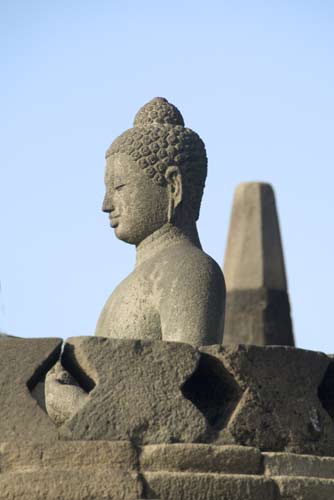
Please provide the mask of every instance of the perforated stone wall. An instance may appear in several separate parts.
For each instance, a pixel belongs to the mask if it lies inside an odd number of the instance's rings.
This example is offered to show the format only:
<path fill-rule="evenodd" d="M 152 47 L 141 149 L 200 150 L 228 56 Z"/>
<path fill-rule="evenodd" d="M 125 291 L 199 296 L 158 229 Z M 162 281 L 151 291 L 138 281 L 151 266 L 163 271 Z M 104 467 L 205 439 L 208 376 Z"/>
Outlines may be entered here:
<path fill-rule="evenodd" d="M 59 358 L 62 340 L 58 339 L 31 339 L 1 338 L 0 346 L 0 499 L 52 499 L 56 500 L 160 498 L 165 499 L 200 499 L 257 500 L 262 497 L 271 500 L 325 500 L 334 498 L 333 358 L 324 354 L 289 347 L 213 346 L 198 349 L 186 344 L 163 342 L 120 340 L 90 337 L 80 337 L 67 340 L 62 356 L 62 363 L 89 394 L 86 405 L 62 426 L 57 427 L 46 413 L 41 390 L 36 394 L 36 387 L 41 388 L 46 374 Z"/>

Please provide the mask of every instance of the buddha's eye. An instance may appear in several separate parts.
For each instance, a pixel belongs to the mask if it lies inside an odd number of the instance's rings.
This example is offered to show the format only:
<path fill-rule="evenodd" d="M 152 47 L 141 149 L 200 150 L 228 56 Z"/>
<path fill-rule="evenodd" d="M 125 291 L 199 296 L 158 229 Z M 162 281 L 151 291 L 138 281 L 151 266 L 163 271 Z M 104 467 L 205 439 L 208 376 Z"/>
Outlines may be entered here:
<path fill-rule="evenodd" d="M 125 188 L 125 184 L 122 184 L 115 186 L 115 190 L 118 191 L 120 191 L 124 186 Z"/>

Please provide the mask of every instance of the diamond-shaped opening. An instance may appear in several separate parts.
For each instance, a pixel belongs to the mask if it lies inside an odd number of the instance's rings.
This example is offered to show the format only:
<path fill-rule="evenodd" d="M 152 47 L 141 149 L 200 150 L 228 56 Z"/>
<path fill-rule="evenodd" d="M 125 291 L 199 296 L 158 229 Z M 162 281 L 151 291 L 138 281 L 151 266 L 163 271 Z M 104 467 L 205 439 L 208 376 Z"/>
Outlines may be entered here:
<path fill-rule="evenodd" d="M 212 428 L 216 430 L 221 430 L 226 424 L 229 418 L 241 397 L 242 392 L 235 381 L 223 366 L 219 360 L 212 356 L 202 353 L 199 363 L 197 368 L 190 378 L 185 382 L 181 389 L 184 396 L 194 404 L 205 417 Z"/>
<path fill-rule="evenodd" d="M 334 358 L 333 358 L 326 372 L 322 382 L 319 388 L 318 393 L 319 398 L 324 408 L 333 420 L 334 418 Z"/>
<path fill-rule="evenodd" d="M 47 373 L 52 369 L 57 362 L 61 360 L 61 363 L 64 368 L 69 374 L 68 380 L 60 383 L 67 385 L 78 385 L 85 393 L 89 393 L 95 386 L 95 383 L 76 362 L 72 347 L 65 343 L 62 355 L 59 347 L 48 359 L 44 361 L 28 382 L 27 386 L 32 396 L 43 410 L 47 413 L 45 398 L 45 381 Z"/>
<path fill-rule="evenodd" d="M 83 367 L 79 365 L 75 355 L 75 348 L 73 345 L 65 343 L 63 352 L 61 360 L 63 366 L 70 374 L 84 391 L 88 393 L 92 391 L 96 385 L 94 380 L 85 372 Z"/>
<path fill-rule="evenodd" d="M 43 360 L 31 378 L 27 381 L 27 387 L 30 392 L 32 397 L 36 400 L 40 407 L 46 412 L 45 399 L 44 388 L 45 382 L 45 378 L 48 371 L 55 365 L 59 358 L 61 350 L 61 345 L 59 345 L 50 355 L 47 359 Z"/>

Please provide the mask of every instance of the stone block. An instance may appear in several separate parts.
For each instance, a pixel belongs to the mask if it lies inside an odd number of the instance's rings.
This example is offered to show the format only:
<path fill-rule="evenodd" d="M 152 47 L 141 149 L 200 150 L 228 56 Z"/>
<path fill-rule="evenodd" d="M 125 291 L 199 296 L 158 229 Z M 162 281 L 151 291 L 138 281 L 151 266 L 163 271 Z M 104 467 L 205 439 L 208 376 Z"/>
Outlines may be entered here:
<path fill-rule="evenodd" d="M 320 387 L 319 388 L 319 397 L 324 407 L 333 420 L 334 418 L 334 356 L 330 354 L 329 358 L 331 362 L 328 367 L 327 371 Z"/>
<path fill-rule="evenodd" d="M 268 452 L 263 454 L 264 474 L 268 476 L 299 476 L 325 478 L 334 479 L 334 458 L 330 457 L 323 457 L 308 455 L 300 455 L 288 453 L 274 453 Z"/>
<path fill-rule="evenodd" d="M 193 442 L 200 439 L 207 429 L 207 422 L 203 414 L 188 400 L 183 396 L 181 388 L 197 367 L 200 355 L 192 346 L 180 343 L 156 341 L 123 340 L 93 337 L 79 337 L 68 340 L 63 354 L 63 364 L 79 382 L 81 377 L 94 381 L 95 385 L 84 407 L 61 427 L 59 431 L 65 439 L 78 440 L 130 440 L 138 444 L 181 442 Z"/>
<path fill-rule="evenodd" d="M 130 442 L 122 441 L 115 442 L 101 441 L 60 441 L 52 443 L 24 443 L 20 442 L 16 443 L 10 442 L 0 444 L 0 473 L 32 471 L 44 470 L 46 468 L 63 470 L 68 468 L 71 469 L 82 469 L 86 467 L 90 467 L 129 470 L 137 470 L 138 466 L 137 452 Z"/>
<path fill-rule="evenodd" d="M 1 393 L 0 416 L 0 437 L 2 441 L 18 440 L 19 439 L 41 441 L 57 439 L 57 431 L 52 421 L 32 396 L 31 392 L 43 378 L 45 374 L 53 365 L 59 357 L 62 340 L 52 338 L 46 339 L 21 339 L 8 337 L 1 340 L 0 349 L 0 383 Z"/>
<path fill-rule="evenodd" d="M 280 491 L 280 500 L 333 500 L 334 496 L 334 479 L 322 479 L 301 477 L 297 478 L 287 477 L 276 477 L 274 479 Z"/>
<path fill-rule="evenodd" d="M 224 340 L 224 344 L 287 345 L 294 345 L 291 319 L 283 252 L 278 217 L 273 189 L 269 184 L 257 182 L 241 183 L 236 189 L 234 199 L 225 258 L 224 265 L 224 271 L 227 289 Z"/>
<path fill-rule="evenodd" d="M 323 407 L 318 396 L 318 388 L 328 367 L 329 360 L 324 354 L 290 347 L 223 346 L 208 346 L 200 350 L 219 359 L 238 385 L 242 393 L 241 399 L 225 426 L 220 431 L 215 444 L 231 443 L 231 437 L 236 444 L 256 447 L 262 450 L 279 451 L 287 451 L 304 454 L 334 455 L 334 428 L 332 420 Z"/>
<path fill-rule="evenodd" d="M 149 499 L 172 500 L 182 499 L 183 500 L 256 500 L 260 499 L 271 500 L 277 500 L 277 488 L 274 482 L 270 479 L 257 476 L 248 475 L 227 475 L 203 473 L 152 472 L 146 472 L 143 474 L 144 484 L 144 496 Z"/>
<path fill-rule="evenodd" d="M 144 446 L 140 455 L 140 469 L 146 471 L 207 472 L 237 474 L 259 474 L 261 471 L 261 453 L 258 449 L 254 448 L 238 446 L 219 446 L 200 444 L 177 444 L 163 445 L 150 445 Z"/>
<path fill-rule="evenodd" d="M 292 334 L 292 323 L 290 315 L 290 307 L 289 298 L 287 292 L 279 290 L 271 290 L 264 288 L 245 290 L 233 290 L 227 292 L 224 340 L 224 345 L 237 344 L 270 345 L 294 345 L 294 340 Z"/>
<path fill-rule="evenodd" d="M 68 468 L 61 470 L 43 469 L 36 471 L 15 472 L 4 474 L 0 474 L 0 500 L 136 500 L 141 497 L 142 490 L 142 486 L 137 474 L 128 472 L 121 470 L 111 470 L 110 467 L 101 468 L 87 467 L 82 470 L 78 469 L 73 470 Z"/>

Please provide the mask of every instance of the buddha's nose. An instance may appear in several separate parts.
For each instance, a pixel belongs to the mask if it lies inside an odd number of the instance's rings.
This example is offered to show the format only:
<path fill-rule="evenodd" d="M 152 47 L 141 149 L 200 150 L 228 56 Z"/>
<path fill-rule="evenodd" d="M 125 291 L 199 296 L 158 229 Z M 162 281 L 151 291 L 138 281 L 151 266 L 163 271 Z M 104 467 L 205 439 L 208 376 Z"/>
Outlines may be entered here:
<path fill-rule="evenodd" d="M 102 211 L 106 213 L 110 213 L 113 209 L 113 203 L 111 193 L 108 193 L 108 191 L 105 195 L 102 206 Z"/>

